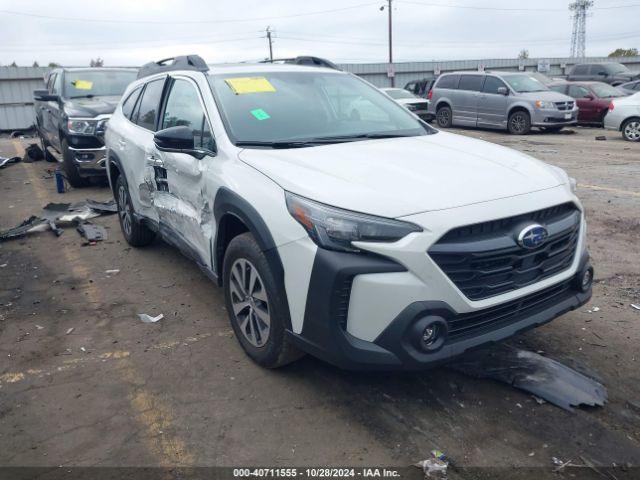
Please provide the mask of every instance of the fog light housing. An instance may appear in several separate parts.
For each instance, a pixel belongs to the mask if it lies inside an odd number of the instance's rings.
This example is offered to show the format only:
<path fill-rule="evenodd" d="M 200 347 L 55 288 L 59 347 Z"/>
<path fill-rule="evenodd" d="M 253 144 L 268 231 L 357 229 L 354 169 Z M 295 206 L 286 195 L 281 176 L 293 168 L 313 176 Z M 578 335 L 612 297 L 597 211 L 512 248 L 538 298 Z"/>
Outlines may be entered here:
<path fill-rule="evenodd" d="M 414 324 L 411 333 L 414 345 L 420 350 L 428 352 L 433 352 L 440 349 L 445 342 L 448 329 L 446 322 L 442 317 L 428 315 L 417 320 Z"/>

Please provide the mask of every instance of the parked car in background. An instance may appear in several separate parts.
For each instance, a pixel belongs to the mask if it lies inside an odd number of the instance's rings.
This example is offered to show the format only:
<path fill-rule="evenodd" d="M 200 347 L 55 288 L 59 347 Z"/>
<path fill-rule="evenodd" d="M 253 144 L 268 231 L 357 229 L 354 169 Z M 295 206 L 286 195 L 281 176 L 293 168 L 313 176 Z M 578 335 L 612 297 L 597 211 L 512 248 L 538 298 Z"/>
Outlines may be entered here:
<path fill-rule="evenodd" d="M 562 82 L 550 85 L 551 90 L 568 95 L 576 100 L 579 109 L 578 122 L 584 124 L 595 124 L 603 127 L 604 118 L 608 110 L 612 99 L 627 96 L 620 88 L 601 82 Z"/>
<path fill-rule="evenodd" d="M 619 63 L 608 62 L 602 63 L 587 63 L 575 65 L 567 77 L 567 81 L 598 81 L 610 84 L 616 86 L 636 79 L 640 79 L 640 72 L 633 72 L 624 65 Z"/>
<path fill-rule="evenodd" d="M 640 92 L 640 80 L 636 80 L 634 81 L 628 82 L 620 85 L 617 87 L 629 95 L 632 95 L 638 92 Z"/>
<path fill-rule="evenodd" d="M 149 245 L 157 234 L 190 256 L 223 289 L 229 321 L 241 346 L 252 360 L 265 367 L 279 367 L 308 352 L 346 369 L 425 369 L 465 352 L 544 324 L 586 303 L 591 296 L 593 273 L 587 249 L 585 214 L 575 193 L 576 183 L 561 169 L 499 145 L 435 130 L 359 77 L 332 69 L 284 64 L 241 64 L 210 67 L 198 56 L 189 56 L 143 66 L 111 119 L 106 135 L 109 155 L 108 175 L 117 203 L 123 237 L 134 247 Z M 344 96 L 379 113 L 374 117 L 352 114 L 353 101 Z"/>
<path fill-rule="evenodd" d="M 93 68 L 54 68 L 45 79 L 47 89 L 34 91 L 35 125 L 43 149 L 47 157 L 61 162 L 69 184 L 74 187 L 86 186 L 90 177 L 106 177 L 104 134 L 106 125 L 127 86 L 136 78 L 137 69 Z"/>
<path fill-rule="evenodd" d="M 444 74 L 439 77 L 430 93 L 429 113 L 435 117 L 438 125 L 444 129 L 455 125 L 506 129 L 513 134 L 527 134 L 533 126 L 549 131 L 560 131 L 564 126 L 577 124 L 578 110 L 574 100 L 568 96 L 552 91 L 539 81 L 525 73 L 517 72 L 461 72 Z"/>
<path fill-rule="evenodd" d="M 604 122 L 605 128 L 612 130 L 620 131 L 625 140 L 635 142 L 640 142 L 640 92 L 631 96 L 615 99 L 611 101 L 608 112 L 605 117 Z"/>
<path fill-rule="evenodd" d="M 428 112 L 429 100 L 420 97 L 404 89 L 398 88 L 382 88 L 381 90 L 388 95 L 398 103 L 403 106 L 423 120 L 427 121 L 432 118 Z"/>
<path fill-rule="evenodd" d="M 404 89 L 409 91 L 422 98 L 426 98 L 434 83 L 437 77 L 433 76 L 417 80 L 415 80 L 407 83 L 404 87 Z"/>

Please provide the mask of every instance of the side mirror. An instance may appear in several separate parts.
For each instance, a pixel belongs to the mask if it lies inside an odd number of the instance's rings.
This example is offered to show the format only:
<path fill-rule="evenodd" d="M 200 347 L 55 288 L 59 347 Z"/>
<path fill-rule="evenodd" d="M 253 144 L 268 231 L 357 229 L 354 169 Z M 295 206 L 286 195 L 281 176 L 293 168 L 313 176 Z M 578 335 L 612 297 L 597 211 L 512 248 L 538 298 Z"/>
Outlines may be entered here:
<path fill-rule="evenodd" d="M 501 86 L 503 87 L 498 87 L 497 92 L 499 94 L 507 96 L 509 92 L 507 88 L 508 87 Z"/>
<path fill-rule="evenodd" d="M 48 90 L 44 89 L 42 90 L 34 90 L 33 93 L 34 99 L 37 101 L 58 101 L 60 97 L 56 94 L 51 94 Z"/>
<path fill-rule="evenodd" d="M 208 154 L 215 154 L 215 152 L 210 152 L 204 149 L 199 149 L 195 148 L 195 138 L 193 132 L 189 127 L 183 126 L 174 126 L 159 131 L 154 134 L 154 142 L 157 148 L 162 151 L 178 153 L 183 153 L 191 155 L 199 159 L 201 159 Z"/>

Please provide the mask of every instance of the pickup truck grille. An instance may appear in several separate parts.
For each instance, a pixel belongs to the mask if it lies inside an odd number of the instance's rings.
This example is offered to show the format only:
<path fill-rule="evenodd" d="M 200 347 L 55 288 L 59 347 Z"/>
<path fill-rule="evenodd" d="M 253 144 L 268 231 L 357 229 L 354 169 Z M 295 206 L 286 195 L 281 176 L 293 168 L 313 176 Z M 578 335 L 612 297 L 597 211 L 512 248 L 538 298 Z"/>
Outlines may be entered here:
<path fill-rule="evenodd" d="M 568 101 L 566 102 L 555 102 L 555 104 L 558 109 L 558 110 L 565 111 L 569 111 L 573 110 L 574 106 L 574 102 L 572 101 Z"/>
<path fill-rule="evenodd" d="M 429 255 L 463 294 L 471 300 L 485 299 L 530 285 L 568 269 L 571 265 L 575 256 L 580 230 L 581 213 L 573 203 L 568 203 L 516 216 L 457 228 L 447 233 L 429 249 Z M 528 249 L 520 246 L 516 239 L 521 229 L 533 223 L 539 223 L 547 228 L 549 236 L 542 245 L 534 249 Z"/>

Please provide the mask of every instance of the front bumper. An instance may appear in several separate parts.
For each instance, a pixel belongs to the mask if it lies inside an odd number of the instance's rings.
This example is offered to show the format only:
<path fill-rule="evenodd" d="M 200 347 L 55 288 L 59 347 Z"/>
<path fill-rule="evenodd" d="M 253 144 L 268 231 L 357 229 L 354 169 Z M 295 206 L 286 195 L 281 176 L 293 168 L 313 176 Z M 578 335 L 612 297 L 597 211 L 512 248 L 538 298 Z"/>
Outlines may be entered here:
<path fill-rule="evenodd" d="M 578 109 L 574 109 L 570 111 L 565 111 L 554 109 L 537 109 L 533 111 L 532 120 L 532 126 L 539 127 L 552 127 L 572 125 L 576 125 L 578 122 Z"/>
<path fill-rule="evenodd" d="M 582 273 L 591 267 L 588 255 L 585 251 L 576 272 L 571 278 L 523 297 L 491 307 L 468 313 L 459 313 L 448 303 L 441 301 L 415 301 L 406 306 L 373 341 L 365 341 L 349 333 L 346 325 L 350 293 L 354 276 L 368 274 L 389 274 L 406 272 L 405 268 L 392 260 L 376 256 L 334 252 L 318 249 L 309 286 L 303 329 L 300 334 L 289 333 L 293 342 L 301 349 L 339 367 L 352 370 L 422 370 L 441 364 L 473 348 L 499 341 L 549 322 L 561 315 L 585 304 L 591 297 L 591 284 L 585 292 L 578 286 Z M 436 349 L 427 350 L 420 346 L 420 339 L 425 326 L 435 319 L 447 330 L 461 322 L 475 325 L 464 334 L 450 337 L 446 335 Z"/>

